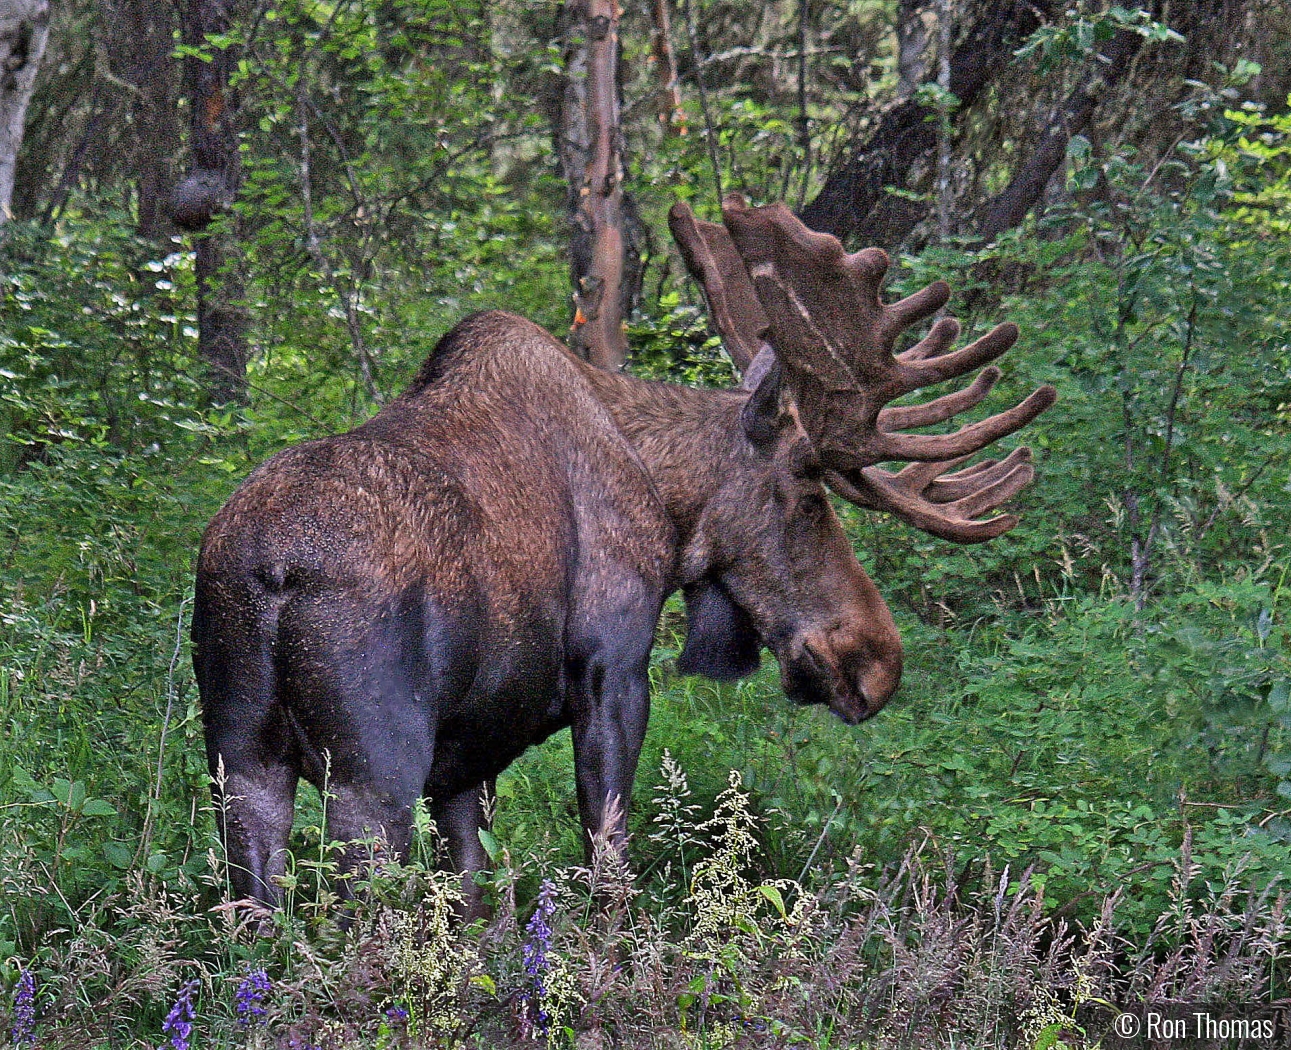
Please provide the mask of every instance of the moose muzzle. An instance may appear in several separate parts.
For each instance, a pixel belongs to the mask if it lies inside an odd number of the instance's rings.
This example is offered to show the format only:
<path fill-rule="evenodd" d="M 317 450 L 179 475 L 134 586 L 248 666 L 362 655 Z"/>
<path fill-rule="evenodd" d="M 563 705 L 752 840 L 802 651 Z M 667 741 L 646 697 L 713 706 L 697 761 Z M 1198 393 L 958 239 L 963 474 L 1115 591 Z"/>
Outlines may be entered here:
<path fill-rule="evenodd" d="M 867 644 L 837 647 L 824 638 L 803 635 L 793 640 L 788 657 L 781 660 L 782 685 L 787 696 L 801 704 L 825 704 L 847 724 L 854 725 L 871 717 L 881 709 L 897 690 L 902 672 L 902 654 L 899 639 L 894 633 L 892 639 L 885 639 L 881 645 Z"/>

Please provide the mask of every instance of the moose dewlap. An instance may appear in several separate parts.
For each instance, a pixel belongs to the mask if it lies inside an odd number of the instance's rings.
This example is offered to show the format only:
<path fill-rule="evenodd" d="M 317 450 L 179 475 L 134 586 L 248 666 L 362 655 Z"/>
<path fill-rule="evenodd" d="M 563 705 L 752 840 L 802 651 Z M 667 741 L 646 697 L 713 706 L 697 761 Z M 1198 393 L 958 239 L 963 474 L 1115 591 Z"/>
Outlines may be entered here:
<path fill-rule="evenodd" d="M 1047 386 L 1005 412 L 943 436 L 903 432 L 950 418 L 984 399 L 999 373 L 990 366 L 965 390 L 914 407 L 884 407 L 900 394 L 975 370 L 1002 354 L 1018 336 L 1008 324 L 953 352 L 958 325 L 942 318 L 915 347 L 894 355 L 898 333 L 942 308 L 950 293 L 940 282 L 890 306 L 880 300 L 887 258 L 875 249 L 848 256 L 834 238 L 810 232 L 782 206 L 753 209 L 729 197 L 722 225 L 699 222 L 679 204 L 671 225 L 746 384 L 738 390 L 700 390 L 597 370 L 535 325 L 505 312 L 474 314 L 442 339 L 405 392 L 357 430 L 286 449 L 255 470 L 209 524 L 198 561 L 193 639 L 209 763 L 235 894 L 277 904 L 299 778 L 327 789 L 332 840 L 378 842 L 398 856 L 407 851 L 414 801 L 427 797 L 459 871 L 482 867 L 483 790 L 526 748 L 569 726 L 582 824 L 619 844 L 649 709 L 647 663 L 665 596 L 681 589 L 689 618 L 680 670 L 728 680 L 754 671 L 764 645 L 776 655 L 785 692 L 799 702 L 827 704 L 849 725 L 874 715 L 895 692 L 902 672 L 901 643 L 886 605 L 853 554 L 825 493 L 894 514 L 927 531 L 962 543 L 990 539 L 1017 522 L 1009 515 L 987 517 L 1034 476 L 1026 449 L 957 470 L 968 456 L 1028 423 L 1055 399 Z M 354 847 L 341 860 L 351 870 L 365 859 Z M 911 460 L 895 474 L 876 464 Z"/>

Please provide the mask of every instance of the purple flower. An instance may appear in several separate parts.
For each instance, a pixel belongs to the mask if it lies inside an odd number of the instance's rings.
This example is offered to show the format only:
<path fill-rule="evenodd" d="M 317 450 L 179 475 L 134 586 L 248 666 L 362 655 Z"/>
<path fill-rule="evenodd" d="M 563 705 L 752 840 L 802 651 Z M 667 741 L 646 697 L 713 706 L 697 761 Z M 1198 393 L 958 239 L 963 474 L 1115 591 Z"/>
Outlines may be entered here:
<path fill-rule="evenodd" d="M 169 1034 L 171 1050 L 189 1050 L 189 1042 L 195 1017 L 193 997 L 200 985 L 200 981 L 195 979 L 185 984 L 163 1024 L 163 1034 Z"/>
<path fill-rule="evenodd" d="M 13 1045 L 19 1047 L 34 1044 L 35 1010 L 35 979 L 30 970 L 23 968 L 20 972 L 13 999 L 13 1023 L 11 1033 Z"/>
<path fill-rule="evenodd" d="M 239 985 L 235 994 L 235 1003 L 239 1024 L 246 1029 L 256 1025 L 263 1024 L 266 1016 L 265 999 L 271 994 L 272 984 L 263 968 L 249 970 L 246 976 Z"/>
<path fill-rule="evenodd" d="M 547 954 L 551 948 L 552 934 L 550 922 L 555 910 L 556 885 L 550 880 L 545 878 L 541 885 L 535 910 L 526 927 L 528 938 L 523 947 L 523 964 L 531 985 L 523 994 L 525 1036 L 529 1036 L 534 1029 L 545 1036 L 548 1032 L 551 1019 L 544 1002 L 547 992 L 544 981 L 549 968 Z"/>
<path fill-rule="evenodd" d="M 405 1023 L 409 1017 L 409 1013 L 408 1009 L 398 1003 L 386 1009 L 386 1016 L 392 1023 Z"/>

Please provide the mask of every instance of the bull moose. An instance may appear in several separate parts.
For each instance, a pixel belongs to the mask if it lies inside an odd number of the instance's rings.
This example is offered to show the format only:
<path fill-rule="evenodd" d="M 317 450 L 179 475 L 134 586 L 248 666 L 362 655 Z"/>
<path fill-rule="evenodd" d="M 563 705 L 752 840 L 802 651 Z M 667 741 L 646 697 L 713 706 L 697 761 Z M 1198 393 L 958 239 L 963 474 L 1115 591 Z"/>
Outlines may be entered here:
<path fill-rule="evenodd" d="M 381 840 L 395 856 L 408 849 L 413 804 L 427 796 L 458 871 L 484 867 L 482 793 L 520 753 L 566 726 L 571 728 L 582 827 L 624 846 L 624 816 L 649 715 L 647 662 L 664 599 L 680 588 L 688 620 L 680 671 L 726 680 L 752 673 L 765 646 L 775 653 L 785 694 L 798 702 L 826 704 L 849 725 L 870 717 L 892 697 L 902 674 L 902 646 L 889 610 L 855 556 L 825 493 L 895 514 L 925 531 L 964 544 L 990 539 L 1017 524 L 1011 514 L 985 518 L 1033 479 L 1028 450 L 962 468 L 965 458 L 1027 424 L 1055 400 L 1044 386 L 1013 408 L 948 434 L 904 433 L 947 420 L 984 399 L 1000 372 L 987 366 L 969 387 L 917 406 L 886 407 L 901 395 L 982 367 L 1012 346 L 1018 329 L 1005 323 L 963 349 L 951 350 L 960 326 L 944 316 L 909 350 L 893 352 L 900 331 L 940 310 L 950 293 L 942 282 L 886 306 L 879 295 L 888 257 L 876 248 L 848 255 L 835 238 L 810 231 L 781 205 L 755 209 L 734 196 L 723 203 L 724 224 L 699 222 L 684 205 L 675 206 L 669 223 L 744 381 L 740 389 L 695 389 L 596 369 L 531 322 L 499 311 L 472 315 L 441 339 L 403 394 L 354 431 L 289 447 L 256 469 L 209 523 L 199 556 L 192 635 L 208 757 L 235 894 L 277 905 L 299 777 L 329 791 L 328 830 L 334 840 Z M 364 860 L 353 848 L 342 861 L 351 870 Z M 910 460 L 899 472 L 878 466 Z"/>

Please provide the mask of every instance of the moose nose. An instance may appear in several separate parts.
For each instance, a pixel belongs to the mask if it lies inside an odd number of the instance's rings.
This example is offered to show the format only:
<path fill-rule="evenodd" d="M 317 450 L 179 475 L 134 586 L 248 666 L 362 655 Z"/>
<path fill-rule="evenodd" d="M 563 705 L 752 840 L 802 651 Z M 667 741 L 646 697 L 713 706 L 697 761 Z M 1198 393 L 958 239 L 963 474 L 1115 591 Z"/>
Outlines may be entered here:
<path fill-rule="evenodd" d="M 823 652 L 836 654 L 834 660 L 827 662 L 819 652 L 816 658 L 836 668 L 830 706 L 847 724 L 855 724 L 871 718 L 881 710 L 896 692 L 900 683 L 903 663 L 899 638 L 856 638 L 852 632 L 835 632 L 830 638 L 831 644 Z"/>
<path fill-rule="evenodd" d="M 900 680 L 901 670 L 901 652 L 875 651 L 872 646 L 850 645 L 841 651 L 821 638 L 804 637 L 799 640 L 797 651 L 786 670 L 786 693 L 803 703 L 826 703 L 835 714 L 848 724 L 854 725 L 871 717 L 881 709 L 895 692 Z"/>
<path fill-rule="evenodd" d="M 896 653 L 882 653 L 875 655 L 854 657 L 850 662 L 848 678 L 856 683 L 857 693 L 863 698 L 865 710 L 860 719 L 872 717 L 890 700 L 899 687 L 903 666 L 902 655 L 899 649 Z"/>

